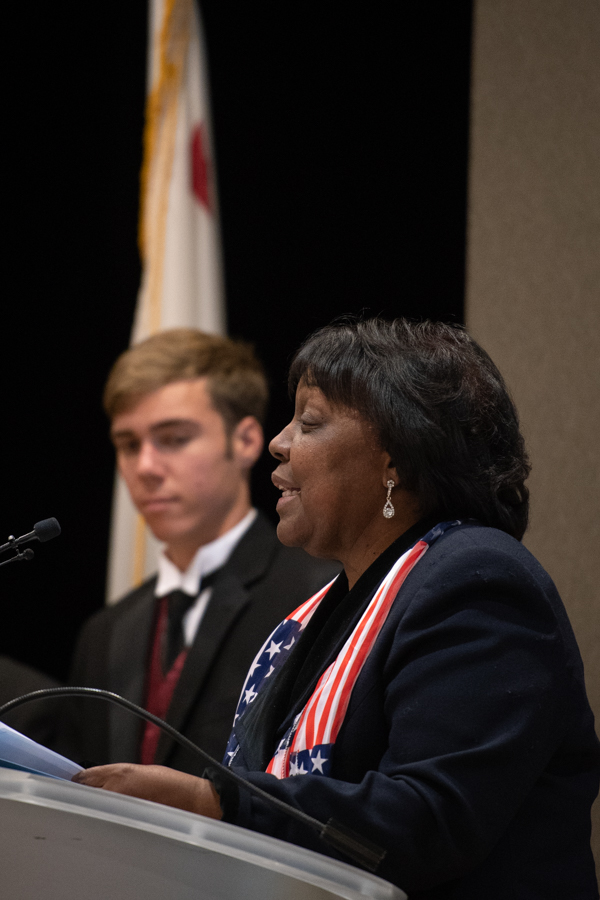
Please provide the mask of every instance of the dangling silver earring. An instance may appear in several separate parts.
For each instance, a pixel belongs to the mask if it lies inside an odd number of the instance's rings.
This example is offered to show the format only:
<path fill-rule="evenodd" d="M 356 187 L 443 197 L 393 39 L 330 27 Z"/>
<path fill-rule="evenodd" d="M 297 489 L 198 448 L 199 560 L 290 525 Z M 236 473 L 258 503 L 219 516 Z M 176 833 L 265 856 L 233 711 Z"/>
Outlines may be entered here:
<path fill-rule="evenodd" d="M 392 518 L 395 514 L 395 509 L 391 501 L 391 491 L 395 486 L 395 482 L 392 480 L 387 480 L 387 494 L 386 501 L 383 508 L 383 516 L 387 519 Z"/>

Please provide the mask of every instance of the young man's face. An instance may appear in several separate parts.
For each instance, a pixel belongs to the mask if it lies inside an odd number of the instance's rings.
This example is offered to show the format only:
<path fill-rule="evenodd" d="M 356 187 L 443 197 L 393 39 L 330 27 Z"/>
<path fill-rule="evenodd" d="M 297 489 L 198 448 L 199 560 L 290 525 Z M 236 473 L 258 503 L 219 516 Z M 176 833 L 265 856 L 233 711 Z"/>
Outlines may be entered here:
<path fill-rule="evenodd" d="M 228 436 L 223 418 L 212 406 L 205 377 L 169 384 L 145 396 L 131 409 L 115 416 L 111 428 L 111 436 L 116 449 L 119 470 L 126 483 L 134 503 L 155 536 L 167 544 L 167 553 L 173 562 L 184 570 L 198 548 L 220 536 L 240 521 L 250 508 L 248 472 L 260 454 L 263 441 L 261 427 L 254 417 L 245 417 Z"/>

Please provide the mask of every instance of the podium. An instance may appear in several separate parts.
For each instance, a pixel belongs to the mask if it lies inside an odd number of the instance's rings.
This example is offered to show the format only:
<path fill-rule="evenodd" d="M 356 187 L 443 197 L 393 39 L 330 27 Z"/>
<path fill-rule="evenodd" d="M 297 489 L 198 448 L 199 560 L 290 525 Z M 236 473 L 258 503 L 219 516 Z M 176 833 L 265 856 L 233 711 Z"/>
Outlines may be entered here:
<path fill-rule="evenodd" d="M 59 780 L 0 768 L 0 866 L 3 897 L 12 900 L 154 900 L 331 900 L 338 897 L 350 900 L 406 900 L 406 895 L 394 885 L 352 866 L 311 851 L 242 828 L 149 802 Z"/>

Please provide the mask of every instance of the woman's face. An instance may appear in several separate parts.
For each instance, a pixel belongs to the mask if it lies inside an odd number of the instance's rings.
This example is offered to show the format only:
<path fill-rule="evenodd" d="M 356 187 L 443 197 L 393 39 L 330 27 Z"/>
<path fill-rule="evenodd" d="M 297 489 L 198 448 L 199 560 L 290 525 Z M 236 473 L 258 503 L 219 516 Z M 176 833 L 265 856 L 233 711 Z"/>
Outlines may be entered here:
<path fill-rule="evenodd" d="M 294 418 L 270 444 L 270 453 L 280 461 L 272 476 L 273 482 L 283 493 L 276 507 L 280 517 L 277 536 L 287 546 L 300 546 L 313 555 L 340 560 L 348 571 L 347 562 L 384 538 L 379 552 L 395 538 L 398 524 L 384 518 L 382 512 L 385 500 L 387 479 L 397 474 L 389 468 L 390 457 L 379 445 L 371 427 L 355 412 L 331 404 L 318 387 L 309 387 L 301 381 L 297 391 Z"/>

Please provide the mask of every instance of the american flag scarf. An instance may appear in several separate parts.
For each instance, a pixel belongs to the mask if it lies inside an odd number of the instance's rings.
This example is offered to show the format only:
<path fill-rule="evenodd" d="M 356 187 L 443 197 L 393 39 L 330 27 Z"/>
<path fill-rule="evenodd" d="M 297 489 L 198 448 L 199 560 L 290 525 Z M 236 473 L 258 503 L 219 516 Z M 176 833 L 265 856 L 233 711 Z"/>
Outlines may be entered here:
<path fill-rule="evenodd" d="M 331 769 L 333 748 L 344 719 L 355 683 L 405 579 L 429 548 L 446 530 L 461 523 L 455 520 L 438 524 L 399 558 L 380 584 L 367 608 L 336 658 L 322 674 L 308 702 L 296 717 L 281 741 L 266 770 L 278 778 L 307 774 L 329 776 Z M 248 673 L 237 708 L 234 724 L 256 698 L 267 679 L 271 679 L 286 660 L 299 637 L 335 579 L 292 613 L 274 630 L 257 655 Z M 232 765 L 239 748 L 234 729 L 228 744 L 224 760 L 225 765 Z"/>

